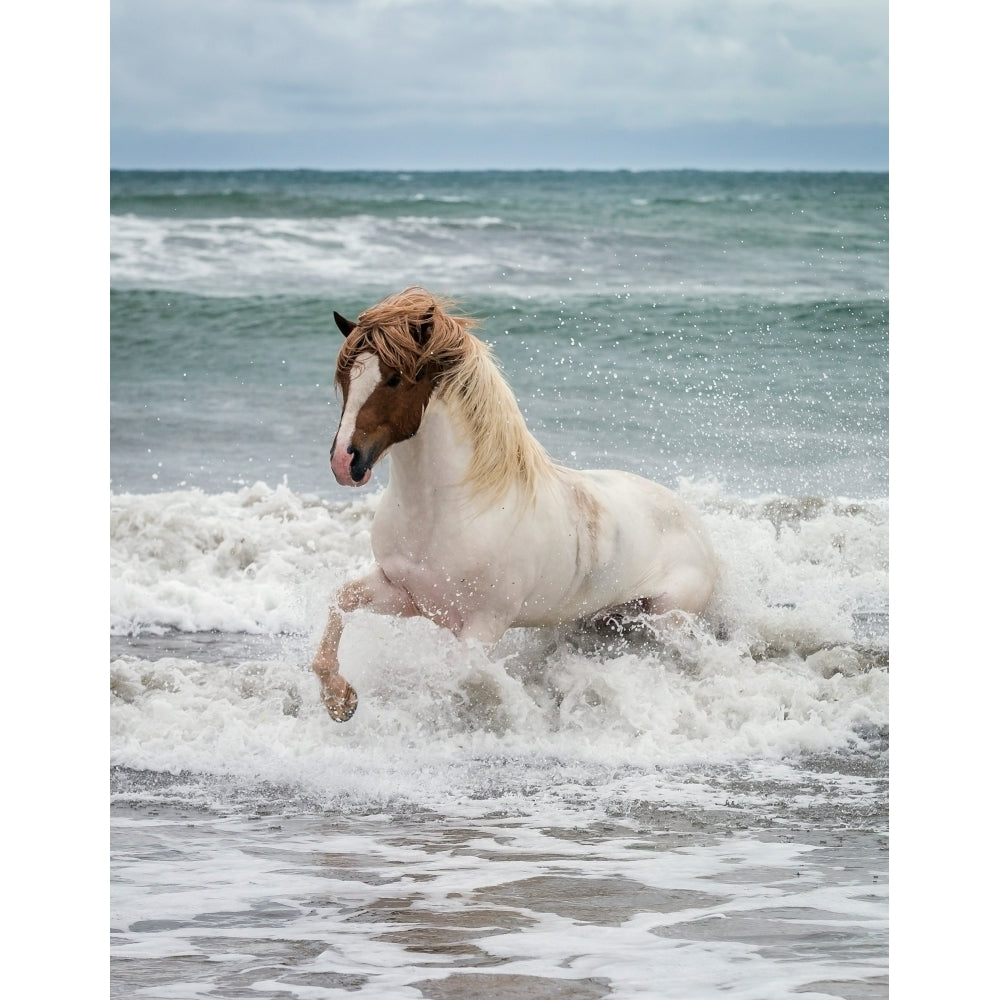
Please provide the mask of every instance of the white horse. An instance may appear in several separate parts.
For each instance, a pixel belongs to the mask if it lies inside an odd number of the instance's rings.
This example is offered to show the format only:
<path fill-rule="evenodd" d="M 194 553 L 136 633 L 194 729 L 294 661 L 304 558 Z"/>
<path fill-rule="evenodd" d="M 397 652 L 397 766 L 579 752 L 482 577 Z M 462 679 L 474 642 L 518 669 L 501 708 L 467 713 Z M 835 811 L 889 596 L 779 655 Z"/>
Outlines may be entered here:
<path fill-rule="evenodd" d="M 621 471 L 574 471 L 554 464 L 527 428 L 514 397 L 485 344 L 469 333 L 473 320 L 446 314 L 452 303 L 412 287 L 363 312 L 356 324 L 335 313 L 336 323 L 346 338 L 338 356 L 336 376 L 345 403 L 331 452 L 331 468 L 339 484 L 358 487 L 369 480 L 372 467 L 391 447 L 393 468 L 372 524 L 373 570 L 340 589 L 312 665 L 321 682 L 323 702 L 333 719 L 347 722 L 357 707 L 357 694 L 340 673 L 338 653 L 345 613 L 360 609 L 400 616 L 425 616 L 462 638 L 494 644 L 509 627 L 553 625 L 587 619 L 600 613 L 700 614 L 709 602 L 717 577 L 716 561 L 693 512 L 667 488 Z"/>

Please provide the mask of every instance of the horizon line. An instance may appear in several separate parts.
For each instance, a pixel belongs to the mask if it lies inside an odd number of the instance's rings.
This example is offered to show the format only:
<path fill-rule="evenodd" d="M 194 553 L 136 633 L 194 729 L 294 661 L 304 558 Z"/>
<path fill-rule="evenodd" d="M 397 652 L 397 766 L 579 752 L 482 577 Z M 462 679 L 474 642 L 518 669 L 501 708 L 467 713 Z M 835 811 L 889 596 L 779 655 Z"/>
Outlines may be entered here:
<path fill-rule="evenodd" d="M 125 166 L 109 165 L 109 172 L 149 173 L 228 173 L 251 172 L 292 173 L 382 173 L 407 174 L 452 173 L 694 173 L 843 173 L 889 174 L 889 167 L 821 167 L 813 166 L 761 167 L 757 166 L 707 167 L 694 166 L 632 167 L 552 166 L 510 167 L 478 167 L 456 166 L 420 167 L 357 167 L 337 166 L 333 167 L 299 166 Z"/>

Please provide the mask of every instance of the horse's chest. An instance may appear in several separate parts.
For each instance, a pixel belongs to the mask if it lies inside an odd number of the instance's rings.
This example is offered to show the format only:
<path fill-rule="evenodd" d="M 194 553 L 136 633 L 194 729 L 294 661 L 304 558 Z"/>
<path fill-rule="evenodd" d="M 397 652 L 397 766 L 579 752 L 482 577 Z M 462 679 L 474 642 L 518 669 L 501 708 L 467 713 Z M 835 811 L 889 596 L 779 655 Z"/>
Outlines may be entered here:
<path fill-rule="evenodd" d="M 372 547 L 376 561 L 389 580 L 405 590 L 423 613 L 438 620 L 461 616 L 468 608 L 482 603 L 484 586 L 488 591 L 490 567 L 456 536 L 443 540 L 435 530 L 408 522 L 403 527 L 391 518 L 383 518 L 373 526 Z"/>
<path fill-rule="evenodd" d="M 438 565 L 431 561 L 411 559 L 401 555 L 390 555 L 378 560 L 382 571 L 391 582 L 404 590 L 420 613 L 441 625 L 454 631 L 460 630 L 472 613 L 481 610 L 484 604 L 483 581 L 457 567 Z"/>

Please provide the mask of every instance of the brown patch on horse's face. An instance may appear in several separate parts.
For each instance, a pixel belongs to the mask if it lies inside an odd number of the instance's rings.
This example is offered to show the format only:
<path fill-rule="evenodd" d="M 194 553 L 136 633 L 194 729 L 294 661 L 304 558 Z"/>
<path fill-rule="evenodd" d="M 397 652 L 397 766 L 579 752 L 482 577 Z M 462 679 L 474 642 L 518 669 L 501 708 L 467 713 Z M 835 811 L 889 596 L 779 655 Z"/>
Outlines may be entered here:
<path fill-rule="evenodd" d="M 435 366 L 427 365 L 412 378 L 408 378 L 387 366 L 381 359 L 377 359 L 380 379 L 357 413 L 350 442 L 343 442 L 350 456 L 350 479 L 358 486 L 366 482 L 371 469 L 390 447 L 415 435 L 419 429 L 424 412 L 432 394 L 438 372 Z M 352 386 L 352 370 L 338 369 L 337 378 L 346 410 Z M 331 452 L 331 463 L 334 464 L 334 454 L 337 442 L 336 438 Z"/>

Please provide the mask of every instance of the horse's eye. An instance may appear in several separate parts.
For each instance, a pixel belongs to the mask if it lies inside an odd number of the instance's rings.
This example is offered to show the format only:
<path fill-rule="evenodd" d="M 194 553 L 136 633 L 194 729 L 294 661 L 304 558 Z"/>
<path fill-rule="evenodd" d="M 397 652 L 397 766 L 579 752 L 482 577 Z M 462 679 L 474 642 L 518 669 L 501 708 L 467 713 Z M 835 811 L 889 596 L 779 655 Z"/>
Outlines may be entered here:
<path fill-rule="evenodd" d="M 391 374 L 386 381 L 385 385 L 390 388 L 396 388 L 400 383 L 401 377 L 399 372 Z"/>

